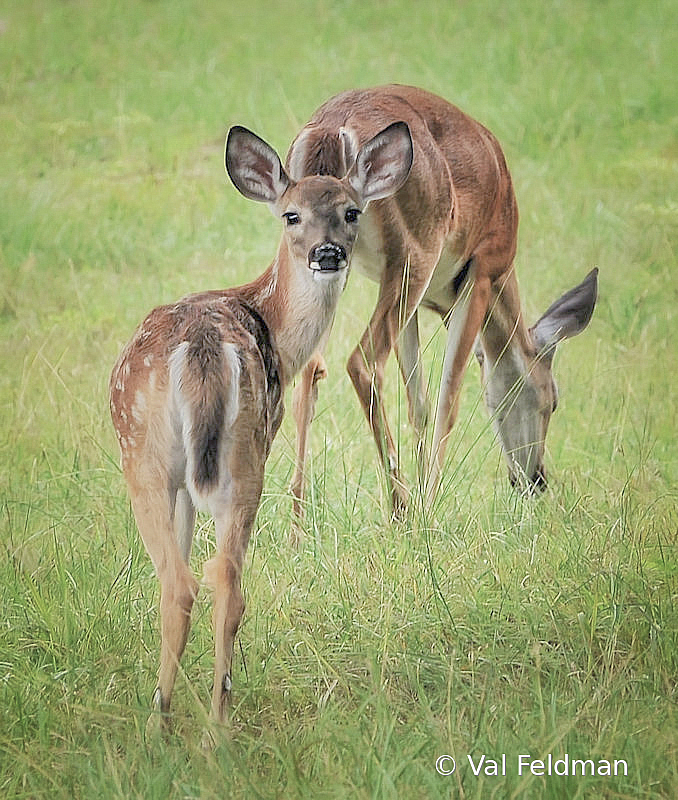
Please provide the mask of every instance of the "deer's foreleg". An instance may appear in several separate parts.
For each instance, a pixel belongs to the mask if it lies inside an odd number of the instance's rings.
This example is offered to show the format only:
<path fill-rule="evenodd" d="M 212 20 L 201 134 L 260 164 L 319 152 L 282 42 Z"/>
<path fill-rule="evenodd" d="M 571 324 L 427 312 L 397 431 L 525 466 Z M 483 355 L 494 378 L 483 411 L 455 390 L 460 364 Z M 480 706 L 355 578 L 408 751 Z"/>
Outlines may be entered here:
<path fill-rule="evenodd" d="M 406 391 L 408 406 L 408 417 L 416 436 L 416 450 L 419 473 L 421 480 L 425 475 L 426 464 L 425 451 L 425 438 L 429 412 L 429 403 L 425 387 L 421 365 L 421 358 L 417 311 L 415 311 L 404 327 L 399 338 L 395 342 L 395 350 L 403 381 Z"/>
<path fill-rule="evenodd" d="M 476 277 L 473 281 L 464 284 L 447 321 L 447 339 L 437 407 L 429 470 L 427 478 L 427 494 L 430 501 L 434 498 L 438 488 L 446 449 L 450 433 L 457 417 L 460 391 L 468 360 L 487 311 L 490 294 L 490 283 L 488 279 Z"/>

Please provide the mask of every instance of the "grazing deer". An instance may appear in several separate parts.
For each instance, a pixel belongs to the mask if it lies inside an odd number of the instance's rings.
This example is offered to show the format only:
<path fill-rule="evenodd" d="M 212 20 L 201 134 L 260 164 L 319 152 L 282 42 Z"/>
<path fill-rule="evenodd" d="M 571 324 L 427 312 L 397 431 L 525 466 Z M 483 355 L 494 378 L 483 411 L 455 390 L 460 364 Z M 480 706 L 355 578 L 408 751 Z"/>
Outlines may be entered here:
<path fill-rule="evenodd" d="M 237 189 L 248 198 L 267 203 L 285 226 L 275 260 L 259 278 L 241 287 L 192 295 L 173 305 L 156 308 L 146 317 L 117 361 L 110 379 L 110 408 L 121 451 L 122 466 L 137 524 L 161 585 L 160 613 L 162 641 L 158 684 L 154 694 L 152 720 L 164 724 L 186 638 L 198 585 L 188 566 L 197 508 L 209 511 L 215 519 L 216 555 L 204 565 L 205 580 L 214 589 L 215 670 L 211 714 L 216 721 L 223 720 L 230 698 L 233 643 L 244 609 L 241 581 L 244 557 L 262 491 L 265 462 L 282 417 L 284 389 L 313 353 L 331 324 L 340 294 L 344 288 L 359 215 L 369 201 L 380 199 L 401 188 L 412 163 L 412 143 L 406 124 L 387 125 L 359 147 L 351 170 L 340 179 L 332 176 L 290 178 L 273 149 L 244 127 L 233 127 L 229 133 L 225 153 L 226 168 Z"/>
<path fill-rule="evenodd" d="M 406 182 L 397 193 L 371 203 L 362 216 L 353 254 L 353 265 L 379 284 L 378 302 L 367 327 L 347 366 L 387 472 L 394 514 L 401 514 L 408 498 L 399 471 L 397 453 L 382 401 L 383 370 L 390 351 L 394 348 L 406 390 L 409 417 L 418 438 L 420 469 L 430 499 L 436 493 L 449 434 L 457 416 L 460 387 L 474 342 L 482 365 L 486 401 L 507 460 L 511 482 L 521 489 L 541 489 L 546 483 L 543 458 L 547 426 L 558 399 L 551 370 L 556 343 L 582 332 L 591 318 L 597 295 L 597 269 L 553 305 L 530 330 L 523 321 L 514 267 L 518 212 L 510 175 L 498 141 L 487 129 L 441 98 L 416 88 L 396 85 L 342 93 L 322 105 L 294 139 L 285 164 L 293 181 L 313 174 L 340 177 L 352 170 L 361 147 L 379 130 L 397 120 L 408 124 L 414 147 L 413 164 Z M 426 464 L 424 443 L 428 406 L 420 359 L 418 312 L 422 306 L 439 314 L 448 330 L 430 456 Z M 326 374 L 320 351 L 309 362 L 296 388 L 294 402 L 298 431 L 297 464 L 292 484 L 295 512 L 301 513 L 307 433 L 317 397 L 317 380 Z"/>

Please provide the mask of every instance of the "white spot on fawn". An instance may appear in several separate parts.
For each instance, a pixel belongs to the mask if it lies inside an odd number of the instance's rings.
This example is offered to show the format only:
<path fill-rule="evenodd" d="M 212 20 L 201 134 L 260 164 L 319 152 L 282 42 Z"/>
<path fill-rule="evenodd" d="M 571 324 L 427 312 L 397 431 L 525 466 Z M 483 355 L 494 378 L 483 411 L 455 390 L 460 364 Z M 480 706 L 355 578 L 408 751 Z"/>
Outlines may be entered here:
<path fill-rule="evenodd" d="M 141 391 L 137 390 L 131 412 L 134 419 L 137 423 L 141 423 L 143 420 L 143 413 L 146 409 L 146 397 Z"/>

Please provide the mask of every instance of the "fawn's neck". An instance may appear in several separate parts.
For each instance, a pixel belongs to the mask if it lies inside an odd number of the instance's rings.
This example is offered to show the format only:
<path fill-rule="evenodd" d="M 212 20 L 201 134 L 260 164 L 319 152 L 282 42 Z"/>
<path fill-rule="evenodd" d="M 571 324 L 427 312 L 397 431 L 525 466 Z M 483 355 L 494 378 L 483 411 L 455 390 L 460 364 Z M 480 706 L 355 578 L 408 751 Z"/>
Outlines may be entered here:
<path fill-rule="evenodd" d="M 260 313 L 268 327 L 281 361 L 283 372 L 283 384 L 287 385 L 310 358 L 333 321 L 338 300 L 346 281 L 346 270 L 328 275 L 317 275 L 305 264 L 301 265 L 294 262 L 284 243 L 281 243 L 275 260 L 259 278 L 239 290 L 239 294 Z"/>

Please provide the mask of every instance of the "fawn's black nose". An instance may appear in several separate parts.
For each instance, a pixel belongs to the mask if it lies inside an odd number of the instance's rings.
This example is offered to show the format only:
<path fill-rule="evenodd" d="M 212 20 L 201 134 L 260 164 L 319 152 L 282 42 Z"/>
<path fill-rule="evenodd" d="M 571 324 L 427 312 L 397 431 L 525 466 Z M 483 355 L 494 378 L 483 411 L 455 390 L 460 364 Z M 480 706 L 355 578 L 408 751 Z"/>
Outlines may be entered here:
<path fill-rule="evenodd" d="M 330 242 L 325 243 L 315 246 L 310 250 L 308 258 L 310 268 L 319 271 L 336 271 L 344 268 L 347 264 L 347 258 L 345 249 L 340 245 Z"/>

